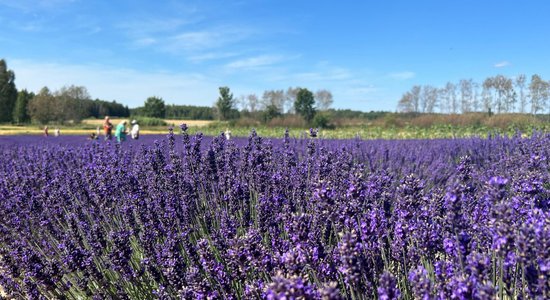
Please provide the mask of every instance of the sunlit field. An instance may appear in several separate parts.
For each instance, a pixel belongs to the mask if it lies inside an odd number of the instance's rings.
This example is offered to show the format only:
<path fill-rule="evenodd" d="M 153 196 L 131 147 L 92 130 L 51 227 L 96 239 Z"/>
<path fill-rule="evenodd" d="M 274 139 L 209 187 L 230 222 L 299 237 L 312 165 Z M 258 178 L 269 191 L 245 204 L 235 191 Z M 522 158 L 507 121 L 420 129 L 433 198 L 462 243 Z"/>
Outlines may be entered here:
<path fill-rule="evenodd" d="M 34 136 L 0 136 L 0 286 L 12 298 L 81 299 L 524 299 L 548 299 L 550 295 L 550 167 L 550 135 L 536 133 L 527 139 L 517 135 L 425 140 L 324 139 L 314 130 L 298 139 L 285 134 L 273 140 L 250 132 L 248 137 L 231 138 L 190 135 L 185 125 L 182 130 L 118 143 L 75 136 L 48 137 Z"/>

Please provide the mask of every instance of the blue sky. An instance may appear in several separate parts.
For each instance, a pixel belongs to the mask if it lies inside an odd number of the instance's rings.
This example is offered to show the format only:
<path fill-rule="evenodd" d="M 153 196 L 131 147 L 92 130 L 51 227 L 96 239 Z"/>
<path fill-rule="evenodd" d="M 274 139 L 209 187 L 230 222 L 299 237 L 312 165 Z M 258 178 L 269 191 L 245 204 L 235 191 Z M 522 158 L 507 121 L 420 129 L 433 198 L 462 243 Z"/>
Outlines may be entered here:
<path fill-rule="evenodd" d="M 527 75 L 538 74 L 548 81 L 550 74 L 550 17 L 550 1 L 467 0 L 459 1 L 347 1 L 263 1 L 169 1 L 113 0 L 107 1 L 61 0 L 0 0 L 0 56 L 16 74 L 16 86 L 37 92 L 44 85 L 55 91 L 65 85 L 85 86 L 93 98 L 119 101 L 131 107 L 141 106 L 148 96 L 162 97 L 166 103 L 210 106 L 217 100 L 219 86 L 229 86 L 236 97 L 253 93 L 261 97 L 263 91 L 300 86 L 311 90 L 328 89 L 335 95 L 333 107 L 363 110 L 394 110 L 402 94 L 416 84 L 442 86 L 447 82 L 471 78 L 479 82 L 489 76 L 500 74 L 512 77 L 522 73 Z"/>

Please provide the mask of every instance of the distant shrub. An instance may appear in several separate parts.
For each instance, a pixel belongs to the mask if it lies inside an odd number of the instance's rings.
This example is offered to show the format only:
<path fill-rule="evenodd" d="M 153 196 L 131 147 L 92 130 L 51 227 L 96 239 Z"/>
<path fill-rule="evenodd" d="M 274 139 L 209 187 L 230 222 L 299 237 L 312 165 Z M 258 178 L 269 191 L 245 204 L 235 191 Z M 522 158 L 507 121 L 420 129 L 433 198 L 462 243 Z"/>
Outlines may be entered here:
<path fill-rule="evenodd" d="M 286 115 L 274 118 L 270 121 L 269 121 L 267 125 L 271 127 L 288 127 L 292 128 L 297 127 L 301 127 L 305 128 L 306 127 L 306 123 L 303 119 L 303 118 L 298 115 Z"/>
<path fill-rule="evenodd" d="M 327 129 L 332 129 L 336 127 L 330 123 L 330 120 L 328 116 L 324 114 L 320 113 L 317 113 L 313 119 L 312 123 L 313 127 Z"/>
<path fill-rule="evenodd" d="M 168 125 L 163 119 L 150 117 L 139 117 L 135 119 L 137 120 L 139 125 L 142 126 L 149 126 L 153 127 L 158 126 L 166 126 Z"/>

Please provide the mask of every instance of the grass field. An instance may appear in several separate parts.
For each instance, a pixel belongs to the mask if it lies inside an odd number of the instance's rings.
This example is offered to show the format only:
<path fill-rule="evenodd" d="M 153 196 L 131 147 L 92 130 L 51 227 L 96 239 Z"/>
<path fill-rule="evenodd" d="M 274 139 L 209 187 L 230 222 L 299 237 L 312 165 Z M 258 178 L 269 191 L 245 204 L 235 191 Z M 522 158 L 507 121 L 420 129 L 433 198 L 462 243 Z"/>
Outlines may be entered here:
<path fill-rule="evenodd" d="M 56 125 L 49 126 L 49 132 L 52 136 L 56 127 L 60 128 L 60 133 L 66 135 L 87 135 L 95 131 L 98 126 L 102 129 L 103 119 L 84 119 L 80 125 L 54 126 Z M 0 135 L 40 135 L 44 133 L 44 129 L 43 126 L 35 125 L 20 125 L 0 124 Z M 170 126 L 176 126 L 182 123 L 186 123 L 191 128 L 197 128 L 210 125 L 213 121 L 197 120 L 164 120 Z M 143 134 L 155 134 L 167 132 L 167 128 L 162 126 L 156 127 L 144 128 L 143 125 L 140 131 Z M 115 118 L 110 120 L 114 126 L 115 126 L 123 120 L 127 120 L 130 121 L 130 119 L 125 119 Z"/>
<path fill-rule="evenodd" d="M 520 129 L 512 124 L 507 127 L 494 127 L 483 125 L 479 126 L 465 125 L 446 125 L 416 126 L 412 125 L 400 126 L 385 126 L 372 124 L 368 125 L 342 126 L 335 129 L 321 129 L 318 137 L 344 139 L 354 138 L 371 139 L 410 139 L 443 138 L 459 138 L 476 136 L 481 137 L 486 137 L 490 134 L 504 134 L 510 136 L 520 132 L 525 136 L 531 135 L 534 131 L 545 132 L 550 131 L 550 127 L 548 124 L 524 126 Z M 283 137 L 286 128 L 279 126 L 272 127 L 264 126 L 233 126 L 229 123 L 212 121 L 196 120 L 175 120 L 169 119 L 165 121 L 168 126 L 140 126 L 140 134 L 166 134 L 169 126 L 174 126 L 176 133 L 179 132 L 178 125 L 184 123 L 188 125 L 190 135 L 199 132 L 209 136 L 214 136 L 229 130 L 233 136 L 248 136 L 253 129 L 260 135 L 264 137 Z M 88 135 L 96 131 L 97 127 L 101 127 L 103 120 L 99 119 L 87 119 L 77 125 L 59 126 L 61 135 Z M 43 127 L 38 125 L 27 125 L 21 126 L 6 124 L 0 124 L 0 135 L 43 135 Z M 295 128 L 288 129 L 291 137 L 303 137 L 309 135 L 309 128 Z M 122 119 L 111 119 L 112 123 L 116 126 Z M 51 125 L 49 132 L 51 136 L 54 132 L 55 125 Z"/>

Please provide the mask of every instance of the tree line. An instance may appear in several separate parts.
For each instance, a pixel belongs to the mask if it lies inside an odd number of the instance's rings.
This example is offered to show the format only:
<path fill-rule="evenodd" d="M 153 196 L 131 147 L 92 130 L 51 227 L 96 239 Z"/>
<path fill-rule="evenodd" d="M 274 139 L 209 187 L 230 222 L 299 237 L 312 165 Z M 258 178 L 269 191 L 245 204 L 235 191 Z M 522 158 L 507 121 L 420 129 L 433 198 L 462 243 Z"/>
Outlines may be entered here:
<path fill-rule="evenodd" d="M 323 89 L 319 90 L 314 93 L 305 88 L 295 87 L 290 87 L 286 90 L 266 90 L 261 98 L 254 94 L 245 95 L 235 98 L 228 87 L 219 87 L 220 97 L 213 106 L 167 105 L 161 97 L 148 97 L 142 106 L 131 109 L 115 101 L 93 100 L 85 87 L 72 85 L 63 87 L 53 92 L 47 87 L 42 88 L 37 94 L 24 90 L 18 91 L 15 85 L 15 75 L 13 71 L 8 69 L 6 62 L 2 59 L 0 63 L 0 122 L 10 122 L 19 124 L 32 122 L 42 124 L 55 123 L 62 124 L 68 122 L 78 123 L 85 118 L 101 118 L 105 116 L 124 117 L 144 117 L 176 119 L 219 120 L 232 120 L 237 119 L 242 115 L 255 118 L 263 122 L 267 122 L 276 117 L 286 114 L 300 114 L 309 125 L 316 117 L 322 121 L 327 122 L 316 112 L 328 110 L 333 102 L 333 97 L 330 91 Z"/>
<path fill-rule="evenodd" d="M 142 117 L 174 119 L 206 120 L 215 120 L 215 111 L 213 107 L 203 106 L 180 105 L 170 104 L 167 105 L 163 99 L 159 97 L 154 96 L 146 99 L 143 106 L 130 109 L 130 115 L 137 117 Z"/>
<path fill-rule="evenodd" d="M 282 90 L 266 90 L 261 98 L 254 94 L 250 94 L 245 96 L 235 97 L 228 86 L 219 87 L 219 97 L 212 107 L 200 106 L 178 105 L 166 105 L 163 99 L 159 97 L 150 97 L 145 101 L 143 106 L 131 109 L 131 116 L 137 116 L 173 119 L 222 120 L 222 121 L 238 119 L 243 116 L 254 118 L 264 123 L 276 117 L 286 114 L 298 114 L 302 116 L 307 123 L 311 123 L 317 115 L 317 111 L 325 111 L 330 108 L 333 101 L 333 97 L 330 91 L 323 89 L 314 93 L 304 88 L 288 88 L 286 91 Z"/>
<path fill-rule="evenodd" d="M 98 99 L 93 100 L 85 87 L 72 85 L 63 87 L 55 92 L 46 87 L 42 88 L 37 94 L 24 90 L 18 91 L 15 84 L 15 75 L 13 71 L 8 69 L 6 62 L 3 58 L 0 62 L 0 122 L 5 123 L 10 122 L 18 124 L 33 122 L 43 124 L 47 124 L 51 122 L 62 124 L 69 121 L 77 123 L 84 118 L 101 118 L 106 115 L 122 117 L 127 117 L 130 113 L 128 107 L 114 101 L 111 102 Z"/>
<path fill-rule="evenodd" d="M 433 113 L 437 112 L 444 113 L 461 113 L 476 112 L 499 113 L 510 113 L 514 112 L 538 114 L 545 111 L 550 112 L 550 81 L 546 81 L 536 74 L 532 75 L 529 82 L 523 73 L 514 78 L 510 78 L 503 75 L 498 75 L 486 78 L 481 84 L 469 79 L 463 79 L 456 83 L 449 82 L 443 87 L 438 88 L 430 85 L 416 85 L 402 95 L 397 107 L 398 112 Z"/>
<path fill-rule="evenodd" d="M 333 97 L 330 91 L 323 89 L 314 93 L 306 88 L 296 87 L 297 88 L 290 87 L 286 90 L 265 90 L 261 99 L 255 94 L 251 94 L 235 98 L 228 87 L 219 87 L 220 96 L 215 104 L 218 119 L 223 120 L 235 119 L 242 115 L 259 120 L 265 123 L 279 116 L 287 114 L 297 114 L 301 116 L 308 125 L 313 125 L 321 127 L 325 127 L 329 124 L 325 114 L 318 114 L 319 111 L 327 111 L 333 102 Z"/>

